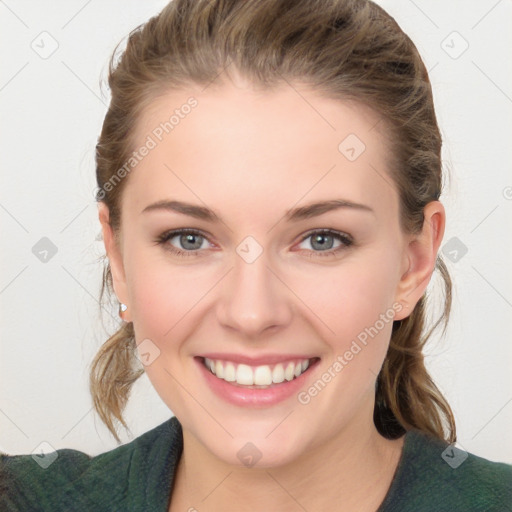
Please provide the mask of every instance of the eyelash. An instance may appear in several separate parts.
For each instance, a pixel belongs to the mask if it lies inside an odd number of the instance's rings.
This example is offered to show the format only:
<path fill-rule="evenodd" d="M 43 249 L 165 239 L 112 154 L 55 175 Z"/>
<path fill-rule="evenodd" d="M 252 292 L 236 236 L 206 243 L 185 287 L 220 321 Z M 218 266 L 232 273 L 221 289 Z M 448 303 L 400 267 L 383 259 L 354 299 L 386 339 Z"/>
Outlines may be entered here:
<path fill-rule="evenodd" d="M 308 257 L 314 257 L 318 256 L 323 257 L 337 255 L 340 251 L 350 247 L 354 243 L 351 236 L 342 232 L 326 229 L 320 229 L 311 231 L 305 234 L 299 243 L 303 242 L 314 235 L 323 235 L 330 236 L 342 242 L 342 245 L 334 249 L 323 251 L 311 251 L 311 255 Z M 182 228 L 165 232 L 158 237 L 155 242 L 159 245 L 163 245 L 176 236 L 184 234 L 191 234 L 196 235 L 208 240 L 207 236 L 200 231 L 192 228 Z M 198 256 L 198 254 L 201 250 L 184 251 L 179 249 L 169 244 L 165 249 L 170 251 L 178 257 L 189 257 Z"/>

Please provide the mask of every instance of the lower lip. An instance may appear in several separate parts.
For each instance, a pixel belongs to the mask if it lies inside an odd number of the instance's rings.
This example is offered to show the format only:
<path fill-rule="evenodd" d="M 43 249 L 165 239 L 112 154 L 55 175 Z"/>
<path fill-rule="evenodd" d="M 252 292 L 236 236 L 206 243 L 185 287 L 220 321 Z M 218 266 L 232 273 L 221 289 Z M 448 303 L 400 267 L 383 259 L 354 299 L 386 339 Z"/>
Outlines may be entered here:
<path fill-rule="evenodd" d="M 195 358 L 196 363 L 199 365 L 200 370 L 211 389 L 222 399 L 230 403 L 238 406 L 260 408 L 272 406 L 287 399 L 291 396 L 298 393 L 301 388 L 305 385 L 305 381 L 309 378 L 311 371 L 319 361 L 319 359 L 314 360 L 304 373 L 290 381 L 286 381 L 279 384 L 274 384 L 267 388 L 252 388 L 237 386 L 217 377 L 209 370 L 205 367 L 203 358 Z"/>

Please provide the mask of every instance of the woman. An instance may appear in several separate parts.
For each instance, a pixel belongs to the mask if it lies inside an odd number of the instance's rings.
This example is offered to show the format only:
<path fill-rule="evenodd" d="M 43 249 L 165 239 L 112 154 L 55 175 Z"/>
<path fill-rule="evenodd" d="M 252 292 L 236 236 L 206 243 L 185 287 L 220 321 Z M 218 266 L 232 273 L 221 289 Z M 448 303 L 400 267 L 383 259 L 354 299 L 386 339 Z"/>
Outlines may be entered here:
<path fill-rule="evenodd" d="M 438 252 L 444 234 L 445 214 L 441 201 L 441 144 L 427 72 L 413 43 L 381 8 L 368 1 L 197 1 L 176 0 L 132 34 L 121 59 L 112 61 L 109 79 L 112 97 L 97 147 L 97 201 L 108 262 L 103 283 L 119 297 L 122 326 L 103 346 L 91 366 L 91 389 L 96 409 L 114 436 L 133 383 L 144 371 L 175 417 L 124 446 L 93 458 L 74 450 L 59 450 L 45 469 L 28 455 L 1 458 L 2 510 L 236 510 L 465 511 L 512 510 L 512 467 L 483 459 L 455 448 L 456 432 L 452 411 L 424 368 L 422 348 L 434 325 L 427 325 L 425 290 L 436 267 L 445 281 L 446 303 L 441 323 L 449 318 L 451 281 Z"/>

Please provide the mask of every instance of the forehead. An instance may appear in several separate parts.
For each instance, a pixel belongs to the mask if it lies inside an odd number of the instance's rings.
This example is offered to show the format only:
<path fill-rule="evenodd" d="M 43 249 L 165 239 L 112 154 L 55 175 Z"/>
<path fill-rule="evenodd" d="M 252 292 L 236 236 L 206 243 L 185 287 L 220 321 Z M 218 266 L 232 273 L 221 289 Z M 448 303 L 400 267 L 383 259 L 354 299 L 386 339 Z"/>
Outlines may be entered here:
<path fill-rule="evenodd" d="M 131 172 L 122 202 L 141 211 L 148 202 L 171 198 L 208 202 L 213 206 L 227 211 L 254 208 L 261 212 L 262 203 L 270 208 L 272 204 L 290 207 L 298 203 L 337 197 L 363 203 L 379 203 L 388 209 L 396 206 L 397 196 L 395 188 L 387 173 L 388 145 L 380 118 L 369 108 L 356 103 L 328 98 L 306 87 L 284 83 L 272 90 L 259 90 L 244 82 L 220 84 L 204 88 L 194 87 L 166 92 L 157 98 L 144 110 L 135 132 L 134 151 L 148 147 Z"/>

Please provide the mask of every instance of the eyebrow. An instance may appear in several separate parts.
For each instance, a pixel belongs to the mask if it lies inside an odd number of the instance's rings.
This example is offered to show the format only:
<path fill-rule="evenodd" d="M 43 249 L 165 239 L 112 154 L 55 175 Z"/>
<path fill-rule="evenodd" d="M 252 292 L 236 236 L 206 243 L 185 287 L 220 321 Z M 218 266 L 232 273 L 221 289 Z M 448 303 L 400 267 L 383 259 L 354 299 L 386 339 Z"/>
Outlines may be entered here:
<path fill-rule="evenodd" d="M 342 199 L 333 199 L 325 201 L 313 203 L 303 206 L 291 209 L 286 212 L 284 217 L 286 221 L 291 222 L 316 217 L 328 212 L 342 208 L 352 209 L 367 212 L 374 213 L 373 209 L 366 205 Z M 146 206 L 141 213 L 145 213 L 153 211 L 167 211 L 179 213 L 199 219 L 215 223 L 221 222 L 221 218 L 213 211 L 209 208 L 175 200 L 163 200 Z"/>

